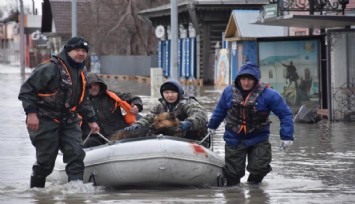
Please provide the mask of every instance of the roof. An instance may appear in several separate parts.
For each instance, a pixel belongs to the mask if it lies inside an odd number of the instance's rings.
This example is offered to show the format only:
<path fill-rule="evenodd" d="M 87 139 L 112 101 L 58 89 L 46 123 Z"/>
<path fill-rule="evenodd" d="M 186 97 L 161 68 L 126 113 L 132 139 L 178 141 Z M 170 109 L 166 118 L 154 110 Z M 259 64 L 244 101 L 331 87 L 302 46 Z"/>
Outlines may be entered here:
<path fill-rule="evenodd" d="M 202 6 L 208 6 L 212 9 L 217 9 L 216 5 L 219 5 L 219 7 L 226 6 L 241 5 L 239 6 L 252 5 L 264 5 L 269 3 L 269 1 L 267 0 L 181 0 L 179 1 L 178 2 L 178 6 L 179 10 L 184 9 L 182 8 L 187 8 L 188 5 L 193 5 L 197 7 Z M 156 16 L 160 16 L 162 12 L 169 12 L 170 14 L 170 4 L 167 4 L 157 7 L 143 10 L 139 12 L 140 15 L 152 17 Z"/>
<path fill-rule="evenodd" d="M 226 28 L 225 35 L 225 39 L 228 41 L 235 40 L 250 39 L 254 39 L 260 37 L 273 37 L 286 36 L 287 32 L 285 27 L 280 26 L 273 28 L 268 27 L 270 26 L 252 24 L 249 22 L 253 22 L 253 19 L 257 19 L 259 15 L 259 10 L 233 10 Z"/>
<path fill-rule="evenodd" d="M 280 26 L 299 27 L 310 28 L 334 28 L 350 26 L 355 25 L 355 16 L 341 16 L 319 15 L 297 15 L 291 14 L 284 16 L 271 18 L 259 20 L 256 20 L 252 23 L 257 24 L 263 25 Z"/>

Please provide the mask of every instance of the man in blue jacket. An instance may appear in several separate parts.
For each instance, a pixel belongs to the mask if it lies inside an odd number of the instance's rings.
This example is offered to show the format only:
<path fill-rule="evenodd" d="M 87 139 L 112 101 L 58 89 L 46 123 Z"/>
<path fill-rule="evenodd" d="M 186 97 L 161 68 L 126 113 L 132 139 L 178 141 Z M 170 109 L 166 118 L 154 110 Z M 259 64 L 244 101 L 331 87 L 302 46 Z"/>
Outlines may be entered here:
<path fill-rule="evenodd" d="M 245 174 L 246 158 L 248 158 L 248 164 L 246 168 L 250 174 L 248 178 L 248 183 L 259 184 L 272 169 L 270 165 L 272 157 L 271 150 L 271 145 L 269 141 L 270 129 L 270 125 L 269 116 L 271 111 L 280 119 L 280 127 L 281 147 L 285 148 L 293 144 L 293 134 L 294 132 L 292 112 L 279 93 L 259 81 L 261 76 L 259 67 L 251 62 L 248 62 L 242 66 L 235 80 L 234 84 L 226 87 L 215 108 L 208 124 L 209 132 L 213 133 L 219 126 L 221 122 L 225 119 L 225 131 L 224 135 L 225 145 L 225 160 L 226 164 L 224 171 L 228 186 L 239 184 L 241 179 Z"/>

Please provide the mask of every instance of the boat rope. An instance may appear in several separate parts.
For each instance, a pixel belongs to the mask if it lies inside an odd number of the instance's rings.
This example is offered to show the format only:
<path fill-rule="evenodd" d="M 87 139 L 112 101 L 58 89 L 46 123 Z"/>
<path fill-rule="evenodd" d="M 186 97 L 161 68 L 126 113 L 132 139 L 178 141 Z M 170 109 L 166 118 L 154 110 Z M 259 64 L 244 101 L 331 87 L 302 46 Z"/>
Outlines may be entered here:
<path fill-rule="evenodd" d="M 200 145 L 208 138 L 210 138 L 210 147 L 213 152 L 213 139 L 214 135 L 211 134 L 213 133 L 208 132 L 210 133 L 206 133 L 208 134 L 200 141 L 197 143 Z"/>
<path fill-rule="evenodd" d="M 214 138 L 215 134 L 213 134 L 210 138 L 210 143 L 211 151 L 214 151 L 214 144 L 213 146 L 214 142 Z"/>
<path fill-rule="evenodd" d="M 109 140 L 99 132 L 94 133 L 98 135 L 101 137 L 101 138 L 105 140 L 105 141 L 110 143 L 112 141 Z M 84 145 L 92 134 L 92 131 L 90 131 L 88 135 L 84 141 L 83 140 L 83 145 Z"/>
<path fill-rule="evenodd" d="M 98 135 L 107 142 L 112 142 L 104 136 L 99 132 L 97 132 Z"/>
<path fill-rule="evenodd" d="M 226 186 L 227 182 L 226 178 L 222 175 L 219 175 L 217 178 L 217 182 L 216 180 L 217 186 L 221 187 Z"/>
<path fill-rule="evenodd" d="M 97 186 L 95 177 L 96 173 L 94 172 L 93 171 L 90 175 L 88 182 L 91 182 L 91 179 L 93 181 L 93 185 L 96 186 L 96 184 Z"/>
<path fill-rule="evenodd" d="M 202 144 L 210 135 L 212 133 L 208 133 L 202 140 L 198 142 L 198 144 Z"/>
<path fill-rule="evenodd" d="M 91 135 L 92 133 L 92 131 L 90 131 L 88 135 L 85 140 L 84 140 L 82 144 L 84 145 Z"/>

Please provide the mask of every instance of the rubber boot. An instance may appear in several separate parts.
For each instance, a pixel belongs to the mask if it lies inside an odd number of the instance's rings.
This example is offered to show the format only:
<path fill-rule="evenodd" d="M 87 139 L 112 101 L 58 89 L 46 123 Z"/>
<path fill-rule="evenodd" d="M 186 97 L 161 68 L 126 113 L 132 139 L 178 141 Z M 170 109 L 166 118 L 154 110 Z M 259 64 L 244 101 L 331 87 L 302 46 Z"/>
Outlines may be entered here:
<path fill-rule="evenodd" d="M 232 175 L 231 175 L 227 169 L 228 168 L 223 168 L 223 174 L 226 179 L 226 184 L 227 186 L 231 186 L 238 185 L 240 182 L 240 177 Z"/>
<path fill-rule="evenodd" d="M 247 182 L 251 184 L 257 184 L 261 183 L 264 177 L 264 176 L 254 174 L 250 174 L 248 178 Z"/>
<path fill-rule="evenodd" d="M 83 176 L 79 175 L 74 175 L 76 176 L 71 175 L 69 176 L 68 177 L 68 182 L 75 181 L 83 181 Z"/>
<path fill-rule="evenodd" d="M 30 183 L 30 188 L 34 188 L 35 187 L 40 188 L 44 188 L 45 186 L 46 179 L 45 177 L 37 176 L 31 176 Z"/>
<path fill-rule="evenodd" d="M 235 177 L 231 178 L 233 177 L 229 177 L 228 179 L 227 177 L 227 186 L 234 186 L 239 184 L 240 182 L 240 178 Z"/>

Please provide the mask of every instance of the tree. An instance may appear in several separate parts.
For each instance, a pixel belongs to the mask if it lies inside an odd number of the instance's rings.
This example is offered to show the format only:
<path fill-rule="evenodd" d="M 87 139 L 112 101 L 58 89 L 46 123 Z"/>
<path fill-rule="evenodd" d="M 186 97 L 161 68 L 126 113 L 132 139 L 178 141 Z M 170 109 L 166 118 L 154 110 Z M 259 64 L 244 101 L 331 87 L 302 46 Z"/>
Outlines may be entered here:
<path fill-rule="evenodd" d="M 78 31 L 91 42 L 91 46 L 93 51 L 100 55 L 106 55 L 110 54 L 115 55 L 151 55 L 156 49 L 157 40 L 154 35 L 154 30 L 151 24 L 150 24 L 137 15 L 139 11 L 156 6 L 168 3 L 170 0 L 91 0 L 90 6 L 86 6 L 85 9 L 77 12 L 83 12 L 79 15 L 84 15 L 86 19 L 79 18 L 81 22 L 78 21 Z"/>
<path fill-rule="evenodd" d="M 7 17 L 11 17 L 15 14 L 19 12 L 18 10 L 19 8 L 17 0 L 6 0 L 6 4 L 2 5 L 0 5 L 0 20 L 3 20 L 9 18 Z M 31 8 L 28 6 L 24 6 L 24 14 L 31 14 L 32 12 Z"/>

